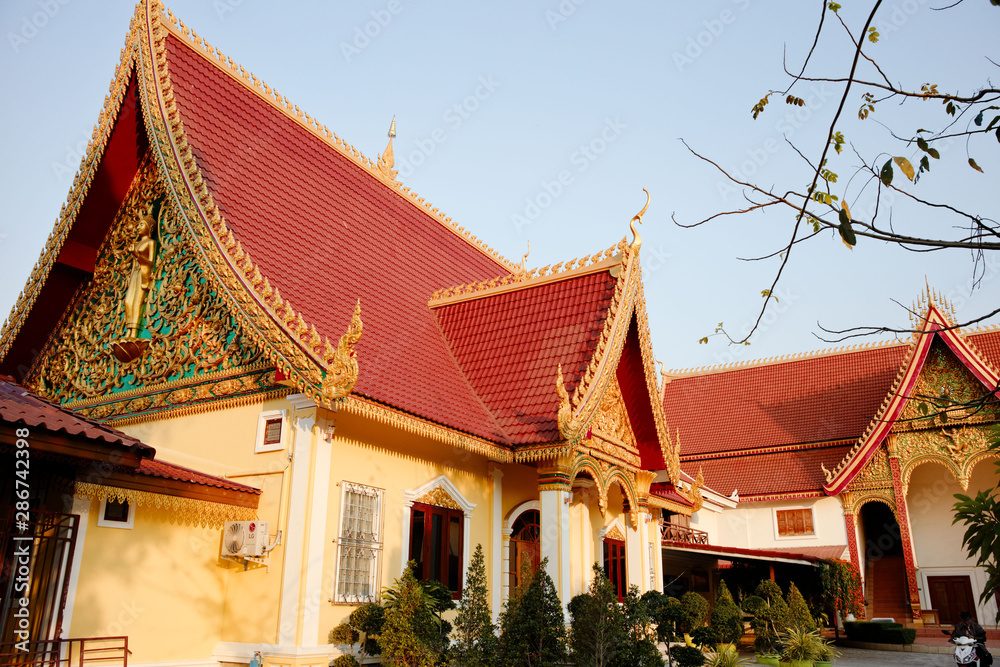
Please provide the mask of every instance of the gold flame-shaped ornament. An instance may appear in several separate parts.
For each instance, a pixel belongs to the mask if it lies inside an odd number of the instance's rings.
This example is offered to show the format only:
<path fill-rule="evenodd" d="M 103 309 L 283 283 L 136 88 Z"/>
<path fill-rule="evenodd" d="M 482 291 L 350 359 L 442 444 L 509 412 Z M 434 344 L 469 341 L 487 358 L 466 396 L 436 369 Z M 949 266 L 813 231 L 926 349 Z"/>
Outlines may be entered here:
<path fill-rule="evenodd" d="M 358 300 L 349 325 L 346 332 L 340 339 L 337 347 L 332 356 L 326 359 L 327 371 L 322 383 L 322 392 L 324 399 L 331 402 L 344 398 L 351 392 L 358 379 L 359 367 L 354 348 L 361 338 L 363 331 L 363 324 L 361 318 L 360 300 Z"/>

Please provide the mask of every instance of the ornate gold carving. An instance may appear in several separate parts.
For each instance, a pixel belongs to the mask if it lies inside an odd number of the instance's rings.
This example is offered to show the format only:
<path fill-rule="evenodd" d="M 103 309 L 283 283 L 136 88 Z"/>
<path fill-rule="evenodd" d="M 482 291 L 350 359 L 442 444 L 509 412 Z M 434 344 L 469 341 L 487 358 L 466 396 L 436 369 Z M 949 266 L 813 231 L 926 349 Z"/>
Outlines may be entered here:
<path fill-rule="evenodd" d="M 643 216 L 648 208 L 651 199 L 650 194 L 646 188 L 642 188 L 646 195 L 646 202 L 642 210 L 633 217 L 630 222 L 630 228 L 633 234 L 633 241 L 630 247 L 633 249 L 639 249 L 641 245 L 641 238 L 636 228 L 636 224 L 641 224 Z"/>
<path fill-rule="evenodd" d="M 887 488 L 892 488 L 892 477 L 888 453 L 885 446 L 880 446 L 852 482 L 850 486 L 852 490 Z"/>
<path fill-rule="evenodd" d="M 234 370 L 260 364 L 264 359 L 257 346 L 247 339 L 226 304 L 200 272 L 189 235 L 166 204 L 160 204 L 156 227 L 160 247 L 154 267 L 148 262 L 153 252 L 150 216 L 134 221 L 132 211 L 152 208 L 163 194 L 150 161 L 145 160 L 99 251 L 94 275 L 78 294 L 27 378 L 28 385 L 64 404 L 185 379 L 194 384 L 209 372 Z M 134 350 L 122 350 L 114 341 L 128 340 L 139 334 L 146 353 L 137 359 Z M 140 330 L 137 315 L 146 304 Z M 136 253 L 142 254 L 142 259 L 133 259 Z"/>
<path fill-rule="evenodd" d="M 700 510 L 703 504 L 703 496 L 701 492 L 705 482 L 701 466 L 699 466 L 698 475 L 694 483 L 684 494 L 693 504 L 692 513 Z"/>
<path fill-rule="evenodd" d="M 377 173 L 384 182 L 394 186 L 398 185 L 397 177 L 398 171 L 393 169 L 394 165 L 394 159 L 392 141 L 396 135 L 395 124 L 395 117 L 393 117 L 388 134 L 389 140 L 386 148 L 383 154 L 378 156 L 377 161 Z"/>
<path fill-rule="evenodd" d="M 638 449 L 628 415 L 617 379 L 613 379 L 609 384 L 603 395 L 596 415 L 591 425 L 592 429 L 628 451 L 635 455 L 633 463 L 638 466 Z"/>
<path fill-rule="evenodd" d="M 955 356 L 941 341 L 935 341 L 928 353 L 924 365 L 898 421 L 894 426 L 894 430 L 910 430 L 945 425 L 961 420 L 967 423 L 978 423 L 997 420 L 1000 416 L 996 401 L 982 406 L 978 405 L 987 389 Z M 920 411 L 920 404 L 929 409 L 926 414 Z M 943 419 L 942 411 L 947 415 Z"/>
<path fill-rule="evenodd" d="M 257 520 L 257 508 L 239 506 L 160 494 L 132 489 L 124 489 L 76 481 L 74 495 L 82 499 L 106 499 L 121 502 L 128 502 L 131 506 L 169 511 L 171 519 L 178 522 L 208 527 L 221 528 L 226 521 L 247 520 Z"/>
<path fill-rule="evenodd" d="M 570 398 L 565 386 L 560 363 L 557 368 L 556 386 L 556 390 L 559 400 L 559 405 L 557 415 L 557 422 L 560 434 L 564 440 L 570 441 L 577 436 L 578 427 L 573 418 L 573 408 L 570 402 Z"/>
<path fill-rule="evenodd" d="M 605 534 L 605 539 L 609 539 L 621 541 L 625 541 L 625 536 L 621 529 L 617 523 L 612 523 Z"/>
<path fill-rule="evenodd" d="M 949 470 L 959 483 L 963 490 L 967 489 L 972 470 L 983 457 L 1000 458 L 989 446 L 990 437 L 986 426 L 967 424 L 946 429 L 904 432 L 897 434 L 900 457 L 900 465 L 904 490 L 908 487 L 908 483 L 913 470 L 921 464 L 928 461 L 935 461 Z"/>
<path fill-rule="evenodd" d="M 324 398 L 331 402 L 343 398 L 350 393 L 358 379 L 359 368 L 354 348 L 361 338 L 363 330 L 363 324 L 361 318 L 360 300 L 358 300 L 349 325 L 346 332 L 340 339 L 336 350 L 328 346 L 326 353 L 327 374 L 323 380 L 322 387 Z"/>
<path fill-rule="evenodd" d="M 418 436 L 427 438 L 446 445 L 475 453 L 486 457 L 490 460 L 507 463 L 515 461 L 513 453 L 507 448 L 487 440 L 459 432 L 419 418 L 354 396 L 348 396 L 340 405 L 340 409 L 359 416 L 376 421 Z"/>
<path fill-rule="evenodd" d="M 416 499 L 414 502 L 460 510 L 462 509 L 453 498 L 448 493 L 443 487 L 438 486 Z"/>

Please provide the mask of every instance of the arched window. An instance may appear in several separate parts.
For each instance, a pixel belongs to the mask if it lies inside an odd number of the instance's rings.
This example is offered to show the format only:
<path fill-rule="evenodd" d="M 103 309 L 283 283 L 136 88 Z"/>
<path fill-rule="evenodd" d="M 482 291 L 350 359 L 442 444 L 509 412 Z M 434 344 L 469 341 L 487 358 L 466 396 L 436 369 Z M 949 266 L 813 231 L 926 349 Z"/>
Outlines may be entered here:
<path fill-rule="evenodd" d="M 522 513 L 513 524 L 510 540 L 510 585 L 512 592 L 522 583 L 521 574 L 524 568 L 528 568 L 532 574 L 539 569 L 540 561 L 540 513 L 536 510 L 529 510 Z"/>

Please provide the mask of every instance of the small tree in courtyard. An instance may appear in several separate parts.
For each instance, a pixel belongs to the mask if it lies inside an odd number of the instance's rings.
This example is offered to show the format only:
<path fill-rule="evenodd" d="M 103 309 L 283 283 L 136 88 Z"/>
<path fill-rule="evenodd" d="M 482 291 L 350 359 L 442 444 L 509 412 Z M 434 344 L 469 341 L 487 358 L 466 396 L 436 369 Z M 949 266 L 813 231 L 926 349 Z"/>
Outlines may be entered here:
<path fill-rule="evenodd" d="M 815 621 L 804 598 L 794 582 L 789 584 L 789 589 L 787 597 L 788 607 L 788 616 L 787 623 L 788 627 L 806 631 L 815 630 L 816 626 Z"/>
<path fill-rule="evenodd" d="M 742 611 L 735 603 L 726 583 L 722 581 L 717 595 L 716 604 L 711 616 L 711 625 L 716 630 L 719 641 L 725 643 L 737 643 L 743 635 L 744 628 Z"/>
<path fill-rule="evenodd" d="M 595 563 L 593 567 L 593 578 L 586 594 L 575 596 L 568 605 L 572 617 L 570 643 L 572 648 L 572 658 L 579 667 L 605 667 L 611 664 L 618 650 L 624 636 L 624 625 L 622 612 L 617 603 L 617 596 L 610 581 L 599 564 Z"/>
<path fill-rule="evenodd" d="M 687 633 L 692 632 L 703 625 L 709 610 L 709 606 L 708 601 L 698 593 L 688 592 L 681 596 L 680 601 L 685 613 L 685 618 L 681 625 L 681 631 Z"/>
<path fill-rule="evenodd" d="M 512 594 L 501 617 L 500 662 L 505 667 L 539 667 L 559 664 L 566 659 L 566 635 L 561 604 L 552 581 L 546 572 L 547 559 L 543 559 L 539 569 L 535 572 L 526 586 Z"/>
<path fill-rule="evenodd" d="M 492 664 L 496 657 L 497 643 L 489 605 L 485 566 L 482 545 L 477 545 L 471 560 L 466 579 L 454 626 L 455 644 L 452 653 L 452 663 L 468 667 L 485 667 Z"/>
<path fill-rule="evenodd" d="M 413 574 L 412 563 L 407 565 L 401 577 L 385 592 L 386 604 L 385 620 L 379 642 L 384 664 L 394 667 L 432 667 L 439 659 L 439 628 L 432 610 L 433 602 Z"/>

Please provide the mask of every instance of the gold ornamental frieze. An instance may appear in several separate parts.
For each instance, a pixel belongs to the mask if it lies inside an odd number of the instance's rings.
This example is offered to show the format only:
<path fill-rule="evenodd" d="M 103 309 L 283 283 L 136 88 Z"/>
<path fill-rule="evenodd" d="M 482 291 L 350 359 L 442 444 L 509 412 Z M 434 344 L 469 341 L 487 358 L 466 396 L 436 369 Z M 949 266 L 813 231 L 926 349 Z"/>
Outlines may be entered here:
<path fill-rule="evenodd" d="M 907 488 L 912 471 L 923 463 L 932 461 L 945 467 L 955 478 L 963 490 L 967 490 L 972 469 L 983 460 L 1000 458 L 1000 454 L 990 448 L 990 436 L 988 427 L 974 424 L 957 424 L 949 427 L 923 431 L 904 432 L 896 434 L 903 488 Z"/>
<path fill-rule="evenodd" d="M 986 423 L 1000 420 L 1000 406 L 994 401 L 983 404 L 984 396 L 988 396 L 988 389 L 972 373 L 941 341 L 935 341 L 930 350 L 913 389 L 894 427 L 894 431 L 910 431 L 945 426 L 960 421 L 970 424 Z"/>
<path fill-rule="evenodd" d="M 166 201 L 151 161 L 145 159 L 99 250 L 93 276 L 82 286 L 26 379 L 29 387 L 60 403 L 81 403 L 125 392 L 135 393 L 169 384 L 173 385 L 171 396 L 176 403 L 208 396 L 233 394 L 237 385 L 192 390 L 189 395 L 176 385 L 186 383 L 199 386 L 209 374 L 216 375 L 263 366 L 267 359 L 247 338 L 222 299 L 214 293 L 198 265 L 186 227 L 181 225 Z M 104 417 L 142 411 L 152 406 L 152 398 L 134 398 L 127 404 L 116 403 Z"/>
<path fill-rule="evenodd" d="M 458 504 L 443 487 L 438 486 L 413 501 L 414 502 L 460 510 L 462 509 Z"/>

